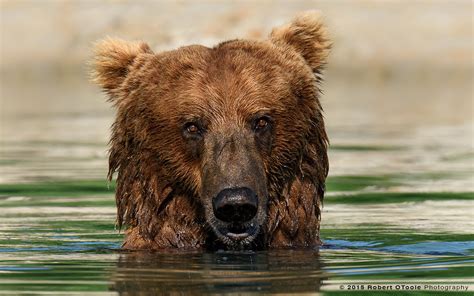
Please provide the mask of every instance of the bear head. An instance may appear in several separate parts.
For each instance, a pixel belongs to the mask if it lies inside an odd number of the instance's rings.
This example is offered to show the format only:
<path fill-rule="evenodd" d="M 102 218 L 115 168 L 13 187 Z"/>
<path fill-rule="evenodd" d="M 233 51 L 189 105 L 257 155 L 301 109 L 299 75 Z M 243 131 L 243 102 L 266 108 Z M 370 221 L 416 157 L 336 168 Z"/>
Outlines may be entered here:
<path fill-rule="evenodd" d="M 328 142 L 319 100 L 321 75 L 331 45 L 318 13 L 310 12 L 299 16 L 287 25 L 274 29 L 266 41 L 234 40 L 223 42 L 212 48 L 198 45 L 185 46 L 175 50 L 154 53 L 146 43 L 107 39 L 97 44 L 94 63 L 94 79 L 107 94 L 117 111 L 110 143 L 109 178 L 118 173 L 116 195 L 118 214 L 117 225 L 127 224 L 130 228 L 125 248 L 192 248 L 221 245 L 226 248 L 313 246 L 319 242 L 320 210 L 328 168 L 327 147 Z"/>

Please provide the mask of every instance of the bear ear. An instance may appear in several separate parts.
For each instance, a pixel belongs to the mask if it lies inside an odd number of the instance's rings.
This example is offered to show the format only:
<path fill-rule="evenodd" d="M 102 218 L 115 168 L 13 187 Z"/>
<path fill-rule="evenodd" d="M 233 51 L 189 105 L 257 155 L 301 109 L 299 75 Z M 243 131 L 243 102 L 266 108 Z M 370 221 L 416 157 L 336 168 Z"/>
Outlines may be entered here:
<path fill-rule="evenodd" d="M 309 11 L 299 15 L 289 24 L 273 29 L 270 35 L 270 39 L 276 46 L 290 47 L 301 55 L 312 69 L 315 74 L 319 74 L 326 62 L 332 43 L 329 38 L 325 27 L 323 24 L 321 14 L 317 11 Z"/>
<path fill-rule="evenodd" d="M 94 58 L 92 64 L 92 80 L 104 89 L 103 90 L 110 96 L 111 102 L 117 97 L 119 88 L 125 79 L 134 61 L 140 54 L 149 53 L 153 53 L 148 45 L 143 42 L 129 42 L 119 39 L 107 38 L 96 43 L 94 53 Z"/>

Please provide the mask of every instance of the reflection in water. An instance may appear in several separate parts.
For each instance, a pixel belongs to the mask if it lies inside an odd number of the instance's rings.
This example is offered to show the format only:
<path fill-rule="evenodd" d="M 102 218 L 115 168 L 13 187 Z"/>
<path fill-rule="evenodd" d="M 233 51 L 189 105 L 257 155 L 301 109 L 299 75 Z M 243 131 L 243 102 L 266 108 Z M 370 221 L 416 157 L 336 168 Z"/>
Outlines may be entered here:
<path fill-rule="evenodd" d="M 166 292 L 171 294 L 213 292 L 211 293 L 238 292 L 278 292 L 282 293 L 299 292 L 312 292 L 319 291 L 324 277 L 322 272 L 319 251 L 315 250 L 297 251 L 284 251 L 258 252 L 239 252 L 195 253 L 150 253 L 138 252 L 122 253 L 119 258 L 116 271 L 111 278 L 112 283 L 111 290 L 124 294 L 132 291 L 137 294 L 146 295 Z"/>

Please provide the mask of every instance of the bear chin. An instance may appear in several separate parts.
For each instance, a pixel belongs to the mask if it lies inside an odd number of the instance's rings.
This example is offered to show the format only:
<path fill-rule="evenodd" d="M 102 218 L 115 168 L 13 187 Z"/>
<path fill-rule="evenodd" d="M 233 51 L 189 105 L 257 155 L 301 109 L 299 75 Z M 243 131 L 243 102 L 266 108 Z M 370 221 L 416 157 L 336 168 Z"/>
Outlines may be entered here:
<path fill-rule="evenodd" d="M 244 234 L 234 234 L 235 236 L 227 234 L 227 235 L 222 234 L 222 232 L 218 231 L 213 231 L 209 235 L 209 239 L 207 244 L 206 249 L 211 250 L 226 250 L 230 251 L 235 250 L 235 251 L 244 250 L 257 250 L 264 249 L 263 242 L 264 239 L 262 234 L 260 231 L 261 227 L 256 227 L 251 234 L 246 233 Z"/>

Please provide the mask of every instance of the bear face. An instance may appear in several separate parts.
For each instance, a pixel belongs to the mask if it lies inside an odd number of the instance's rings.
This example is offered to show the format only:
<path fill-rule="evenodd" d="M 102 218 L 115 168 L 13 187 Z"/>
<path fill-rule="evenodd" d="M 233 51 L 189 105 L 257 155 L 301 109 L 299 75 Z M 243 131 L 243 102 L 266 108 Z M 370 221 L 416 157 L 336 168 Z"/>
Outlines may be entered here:
<path fill-rule="evenodd" d="M 118 171 L 116 198 L 118 210 L 118 225 L 127 224 L 129 228 L 124 248 L 141 249 L 222 247 L 235 249 L 265 247 L 309 247 L 319 244 L 320 208 L 324 192 L 324 183 L 328 172 L 327 139 L 319 99 L 321 71 L 331 45 L 317 14 L 309 13 L 297 17 L 291 24 L 273 30 L 268 40 L 260 41 L 235 40 L 224 42 L 212 48 L 194 45 L 154 54 L 147 44 L 108 39 L 96 45 L 95 80 L 104 90 L 117 108 L 117 117 L 113 125 L 109 163 L 109 178 Z"/>

